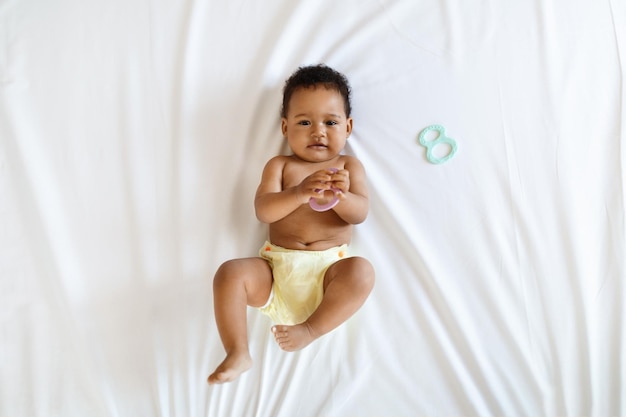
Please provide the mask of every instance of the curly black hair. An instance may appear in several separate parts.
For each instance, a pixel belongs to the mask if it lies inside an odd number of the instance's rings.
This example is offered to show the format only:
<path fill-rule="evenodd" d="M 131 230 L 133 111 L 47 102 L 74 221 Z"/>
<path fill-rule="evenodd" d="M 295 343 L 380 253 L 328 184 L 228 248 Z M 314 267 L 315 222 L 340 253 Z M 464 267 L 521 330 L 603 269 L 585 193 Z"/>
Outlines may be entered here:
<path fill-rule="evenodd" d="M 309 88 L 321 85 L 328 89 L 335 90 L 341 94 L 343 98 L 346 117 L 350 117 L 351 113 L 351 101 L 350 103 L 351 89 L 348 80 L 343 74 L 323 64 L 308 66 L 298 68 L 286 81 L 283 90 L 283 101 L 281 109 L 281 117 L 286 117 L 288 109 L 289 102 L 294 92 L 300 88 Z"/>

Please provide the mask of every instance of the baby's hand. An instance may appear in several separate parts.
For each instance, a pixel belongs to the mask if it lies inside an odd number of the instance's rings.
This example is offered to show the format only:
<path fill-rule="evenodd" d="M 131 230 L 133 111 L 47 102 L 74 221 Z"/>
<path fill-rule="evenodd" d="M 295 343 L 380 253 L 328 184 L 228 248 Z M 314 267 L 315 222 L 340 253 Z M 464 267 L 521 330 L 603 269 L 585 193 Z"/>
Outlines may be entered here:
<path fill-rule="evenodd" d="M 320 170 L 307 177 L 296 187 L 296 191 L 298 199 L 303 204 L 308 202 L 310 198 L 321 198 L 324 196 L 324 192 L 335 186 L 332 179 L 335 174 L 329 170 Z"/>
<path fill-rule="evenodd" d="M 349 171 L 345 169 L 342 169 L 331 175 L 331 187 L 338 189 L 342 192 L 337 194 L 340 199 L 344 199 L 345 197 L 344 193 L 348 192 L 350 188 L 350 184 Z"/>

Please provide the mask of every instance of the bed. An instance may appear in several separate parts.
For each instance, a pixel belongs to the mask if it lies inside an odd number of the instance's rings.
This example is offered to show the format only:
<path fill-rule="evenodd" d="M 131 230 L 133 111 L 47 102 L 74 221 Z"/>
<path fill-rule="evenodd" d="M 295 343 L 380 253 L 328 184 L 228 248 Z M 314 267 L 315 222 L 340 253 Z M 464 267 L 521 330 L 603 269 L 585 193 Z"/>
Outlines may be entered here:
<path fill-rule="evenodd" d="M 626 345 L 625 111 L 626 2 L 618 1 L 303 0 L 233 1 L 94 0 L 7 1 L 0 6 L 0 417 L 270 416 L 301 417 L 342 416 L 626 416 Z M 271 321 L 254 309 L 247 310 L 253 367 L 233 383 L 210 387 L 205 380 L 224 356 L 213 316 L 212 277 L 219 265 L 229 259 L 255 255 L 268 232 L 254 215 L 253 198 L 266 159 L 287 151 L 280 130 L 279 112 L 283 80 L 299 66 L 324 63 L 346 74 L 352 84 L 354 129 L 345 151 L 364 162 L 371 196 L 369 218 L 355 229 L 351 251 L 370 260 L 376 269 L 376 286 L 364 306 L 346 323 L 298 353 L 280 351 L 270 332 Z M 438 164 L 427 159 L 429 149 L 439 158 L 450 153 L 452 147 L 418 140 L 433 125 L 455 142 L 456 154 Z"/>

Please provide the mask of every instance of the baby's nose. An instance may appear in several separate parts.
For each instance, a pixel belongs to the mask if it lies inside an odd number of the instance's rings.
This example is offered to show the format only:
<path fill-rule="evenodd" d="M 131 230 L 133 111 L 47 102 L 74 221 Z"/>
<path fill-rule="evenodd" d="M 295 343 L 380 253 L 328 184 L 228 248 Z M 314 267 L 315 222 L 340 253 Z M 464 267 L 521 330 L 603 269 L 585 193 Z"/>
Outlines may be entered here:
<path fill-rule="evenodd" d="M 325 135 L 325 128 L 322 126 L 317 126 L 313 129 L 312 134 L 312 136 L 318 139 L 324 137 Z"/>

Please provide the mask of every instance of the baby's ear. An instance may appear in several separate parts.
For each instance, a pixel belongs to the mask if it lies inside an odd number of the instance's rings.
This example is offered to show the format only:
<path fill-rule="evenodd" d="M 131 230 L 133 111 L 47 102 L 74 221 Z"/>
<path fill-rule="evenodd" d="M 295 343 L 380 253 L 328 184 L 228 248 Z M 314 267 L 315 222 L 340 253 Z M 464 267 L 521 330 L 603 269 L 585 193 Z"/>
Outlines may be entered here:
<path fill-rule="evenodd" d="M 281 121 L 281 127 L 282 133 L 284 137 L 287 137 L 287 122 L 286 118 L 282 118 Z"/>
<path fill-rule="evenodd" d="M 346 122 L 347 129 L 346 134 L 347 132 L 347 136 L 345 137 L 349 137 L 351 135 L 353 124 L 353 120 L 352 118 L 348 118 Z"/>

